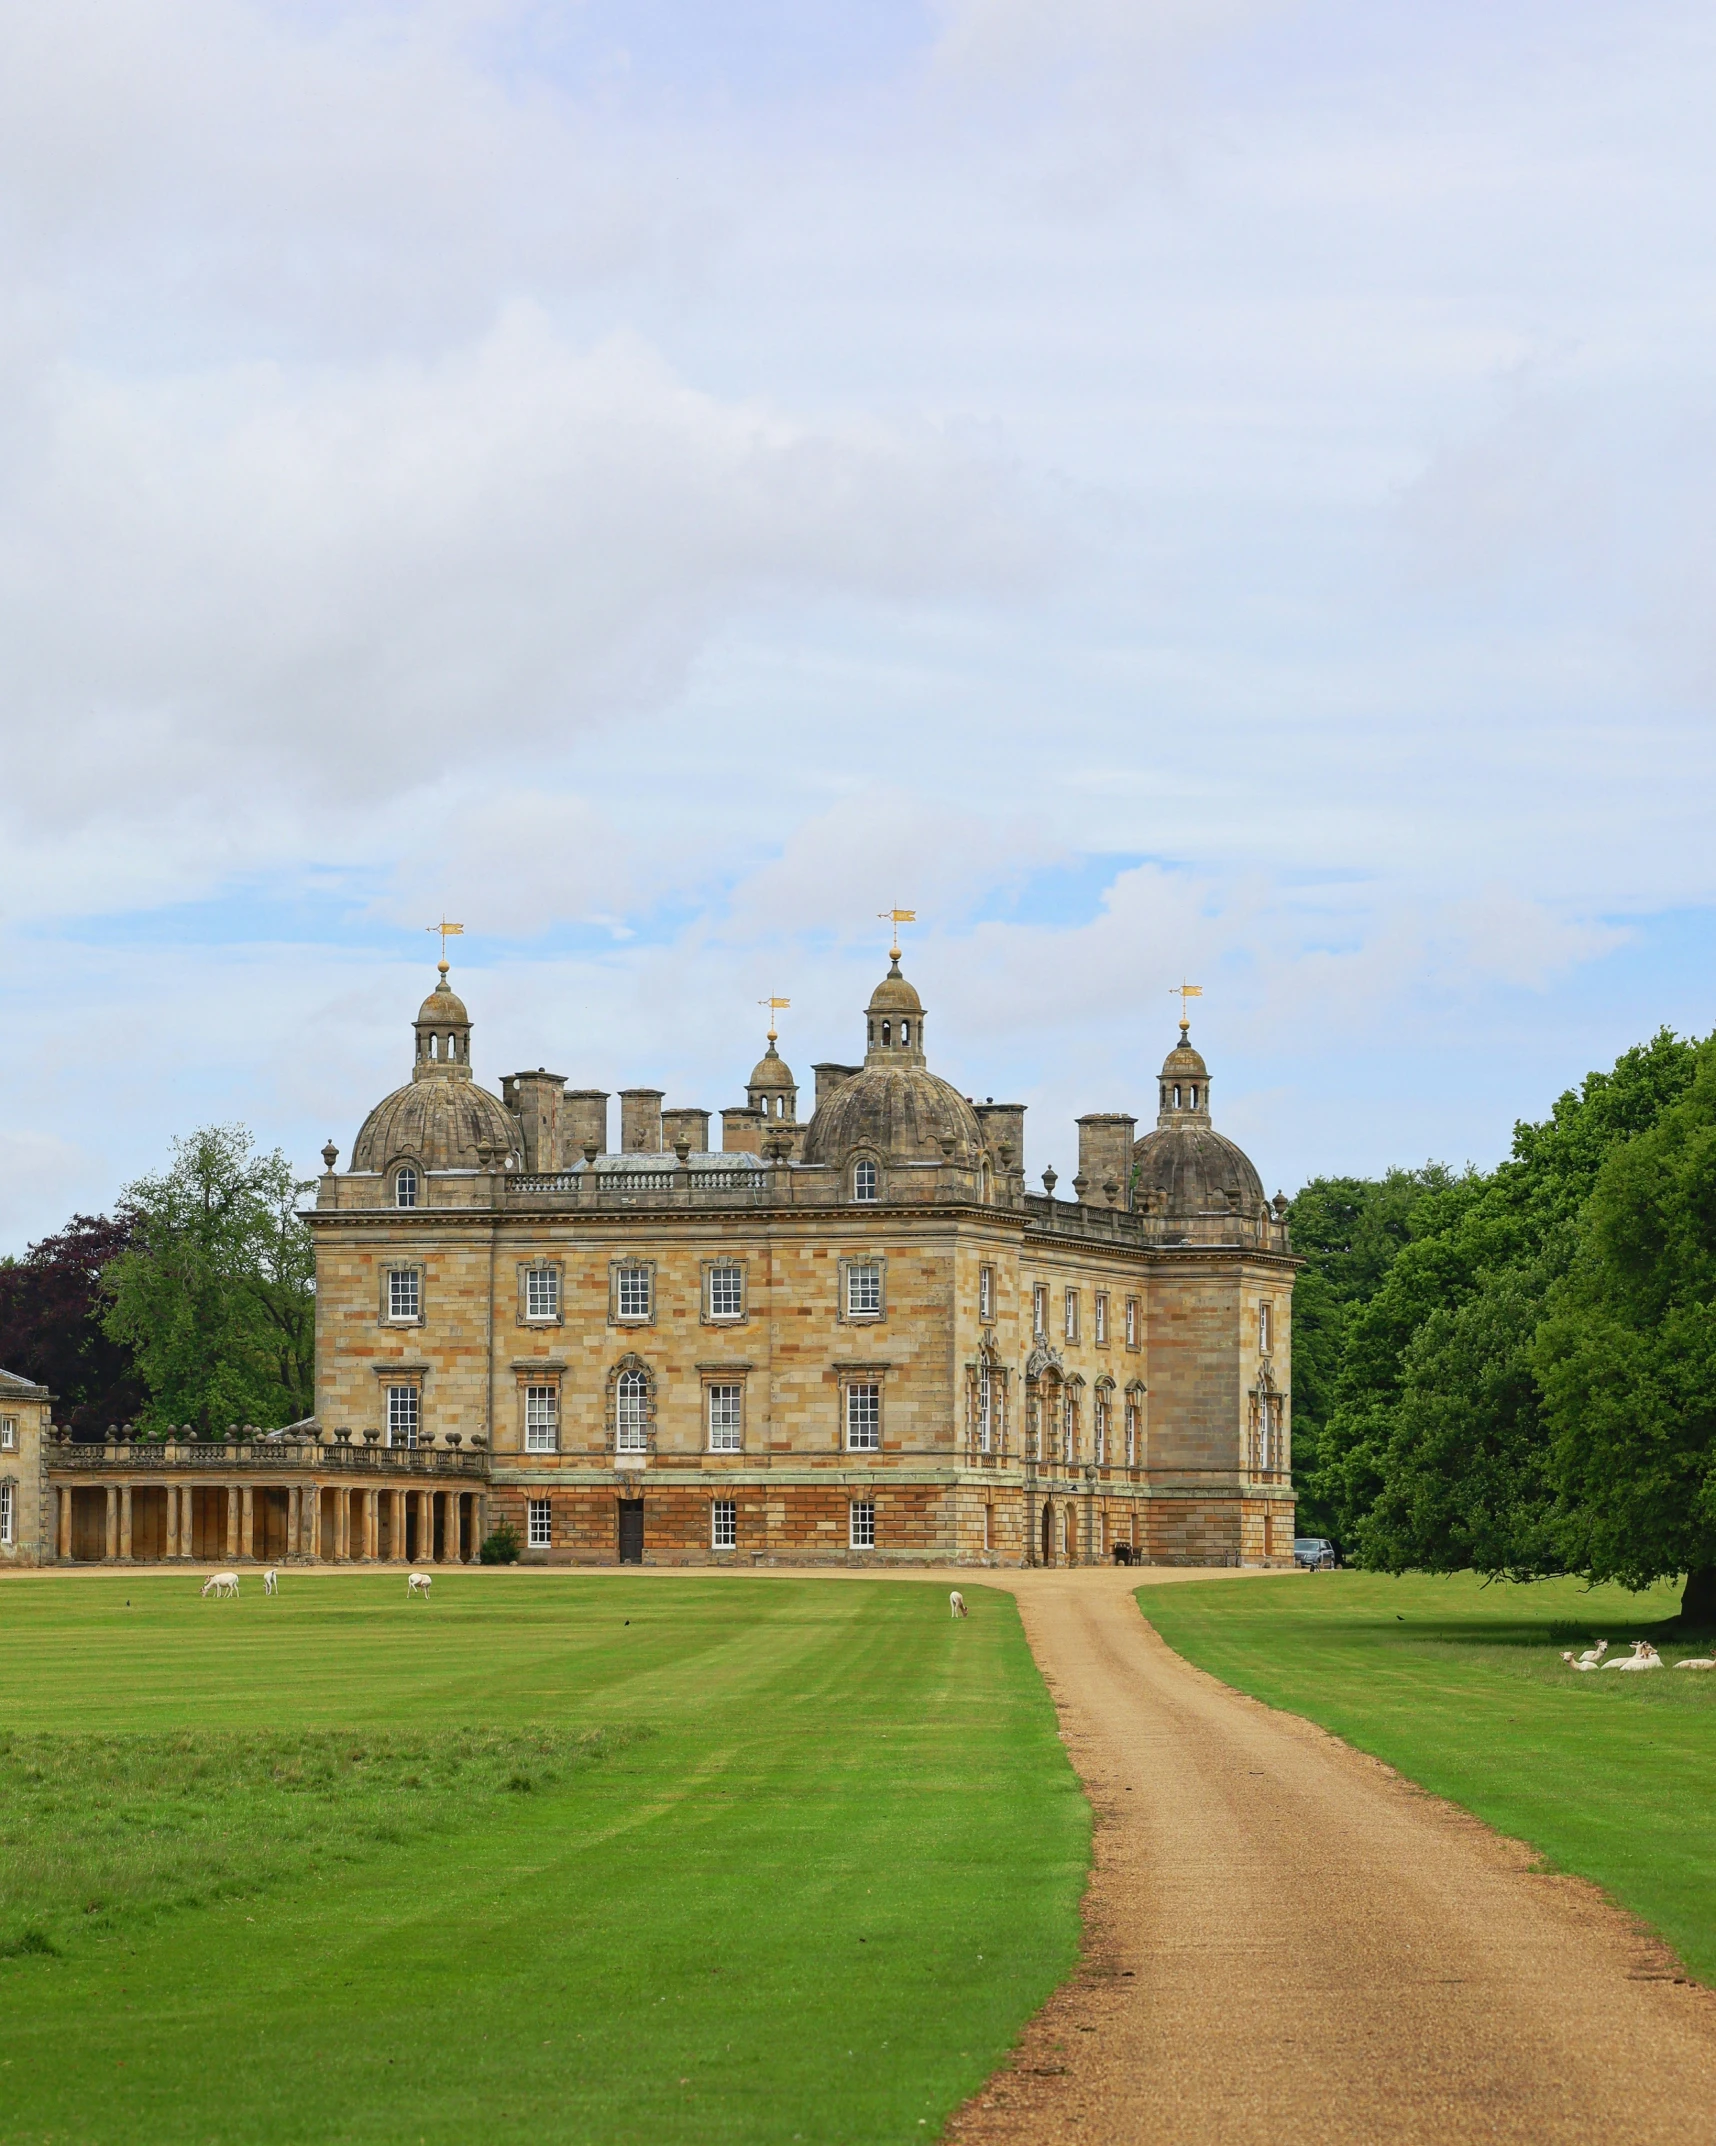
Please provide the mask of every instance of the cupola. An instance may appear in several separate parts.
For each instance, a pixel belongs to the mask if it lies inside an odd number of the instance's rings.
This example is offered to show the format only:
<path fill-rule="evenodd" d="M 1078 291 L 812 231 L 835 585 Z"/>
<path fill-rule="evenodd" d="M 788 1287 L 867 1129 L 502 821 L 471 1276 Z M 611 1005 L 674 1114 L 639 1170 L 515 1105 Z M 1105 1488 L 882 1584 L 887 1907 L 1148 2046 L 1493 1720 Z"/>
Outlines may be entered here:
<path fill-rule="evenodd" d="M 444 959 L 438 964 L 439 982 L 420 1008 L 414 1024 L 416 1047 L 413 1081 L 441 1078 L 471 1080 L 470 1051 L 471 1024 L 467 1009 L 448 983 L 449 964 Z"/>
<path fill-rule="evenodd" d="M 1159 1079 L 1159 1130 L 1178 1125 L 1209 1125 L 1211 1121 L 1209 1103 L 1209 1076 L 1204 1059 L 1189 1042 L 1189 1021 L 1181 1019 L 1179 1041 L 1165 1058 Z"/>
<path fill-rule="evenodd" d="M 902 976 L 898 947 L 894 948 L 890 969 L 871 995 L 866 1011 L 866 1067 L 905 1065 L 923 1066 L 926 1062 L 923 1040 L 923 1007 L 915 988 Z"/>
<path fill-rule="evenodd" d="M 789 1004 L 785 999 L 772 998 L 764 1002 L 772 1009 L 765 1054 L 754 1067 L 747 1084 L 747 1108 L 758 1112 L 765 1120 L 786 1124 L 796 1123 L 796 1080 L 790 1068 L 778 1053 L 774 1009 Z"/>

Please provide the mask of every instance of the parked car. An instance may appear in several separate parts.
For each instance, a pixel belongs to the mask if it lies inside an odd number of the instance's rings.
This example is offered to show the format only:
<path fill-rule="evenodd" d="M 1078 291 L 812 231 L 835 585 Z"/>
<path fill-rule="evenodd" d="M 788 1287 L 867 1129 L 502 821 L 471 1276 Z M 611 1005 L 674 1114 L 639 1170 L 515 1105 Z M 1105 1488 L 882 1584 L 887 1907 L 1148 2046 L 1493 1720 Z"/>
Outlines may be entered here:
<path fill-rule="evenodd" d="M 1326 1538 L 1295 1538 L 1293 1552 L 1295 1564 L 1309 1570 L 1335 1568 L 1337 1560 L 1333 1542 Z"/>

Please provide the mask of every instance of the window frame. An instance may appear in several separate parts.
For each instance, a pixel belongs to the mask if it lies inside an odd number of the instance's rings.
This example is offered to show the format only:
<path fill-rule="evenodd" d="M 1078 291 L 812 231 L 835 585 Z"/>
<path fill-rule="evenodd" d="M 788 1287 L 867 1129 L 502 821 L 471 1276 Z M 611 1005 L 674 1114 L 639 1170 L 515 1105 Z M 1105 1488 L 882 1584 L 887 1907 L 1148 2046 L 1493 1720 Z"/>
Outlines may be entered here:
<path fill-rule="evenodd" d="M 564 1324 L 564 1292 L 562 1264 L 546 1257 L 519 1262 L 519 1324 L 538 1327 Z M 552 1300 L 552 1309 L 532 1309 L 532 1289 L 545 1282 Z"/>
<path fill-rule="evenodd" d="M 388 1450 L 417 1450 L 421 1442 L 422 1424 L 422 1390 L 420 1381 L 389 1380 L 383 1387 L 386 1416 L 386 1445 Z M 408 1434 L 402 1438 L 396 1437 L 396 1432 L 402 1429 Z M 400 1405 L 409 1400 L 409 1409 Z"/>
<path fill-rule="evenodd" d="M 879 1454 L 883 1448 L 883 1381 L 879 1376 L 846 1377 L 841 1383 L 841 1424 L 842 1450 L 849 1453 Z M 860 1424 L 855 1422 L 860 1395 L 869 1396 L 872 1419 Z M 874 1438 L 863 1444 L 855 1442 L 854 1432 L 859 1429 L 872 1433 Z"/>
<path fill-rule="evenodd" d="M 1106 1348 L 1109 1344 L 1109 1293 L 1105 1289 L 1093 1292 L 1093 1342 L 1095 1346 Z"/>
<path fill-rule="evenodd" d="M 20 1419 L 13 1415 L 0 1416 L 0 1452 L 17 1452 L 19 1445 Z"/>
<path fill-rule="evenodd" d="M 840 1323 L 854 1325 L 875 1325 L 887 1317 L 886 1258 L 881 1255 L 844 1256 L 838 1262 L 838 1318 Z M 874 1309 L 853 1309 L 853 1278 L 859 1271 L 872 1269 L 876 1276 L 876 1304 Z"/>
<path fill-rule="evenodd" d="M 747 1261 L 741 1258 L 727 1256 L 708 1259 L 702 1262 L 702 1322 L 709 1325 L 731 1326 L 743 1323 L 749 1316 Z M 737 1276 L 738 1309 L 730 1311 L 718 1311 L 715 1306 L 716 1277 Z"/>
<path fill-rule="evenodd" d="M 872 1497 L 849 1499 L 849 1550 L 874 1550 L 876 1546 L 876 1500 Z"/>
<path fill-rule="evenodd" d="M 1137 1350 L 1140 1346 L 1141 1315 L 1140 1299 L 1134 1294 L 1125 1299 L 1124 1345 L 1128 1350 Z"/>
<path fill-rule="evenodd" d="M 978 1316 L 980 1323 L 991 1324 L 995 1322 L 995 1270 L 993 1265 L 985 1263 L 979 1266 L 978 1303 Z"/>
<path fill-rule="evenodd" d="M 394 1206 L 396 1210 L 405 1211 L 415 1210 L 420 1206 L 419 1195 L 422 1179 L 416 1165 L 408 1160 L 396 1164 L 393 1174 Z M 409 1197 L 402 1197 L 407 1177 L 410 1181 Z"/>
<path fill-rule="evenodd" d="M 1044 1281 L 1033 1284 L 1033 1337 L 1047 1341 L 1047 1322 L 1051 1307 L 1051 1286 Z"/>
<path fill-rule="evenodd" d="M 527 1526 L 525 1547 L 529 1549 L 551 1549 L 553 1545 L 552 1525 L 553 1517 L 553 1500 L 547 1496 L 527 1498 Z"/>
<path fill-rule="evenodd" d="M 426 1277 L 423 1262 L 394 1262 L 380 1267 L 380 1324 L 396 1328 L 423 1326 L 426 1318 Z M 410 1281 L 416 1309 L 408 1314 L 394 1310 L 396 1279 Z"/>
<path fill-rule="evenodd" d="M 851 1167 L 851 1199 L 854 1204 L 877 1204 L 880 1199 L 880 1171 L 875 1158 L 866 1155 L 854 1158 Z"/>
<path fill-rule="evenodd" d="M 977 1415 L 977 1446 L 980 1456 L 988 1456 L 994 1451 L 993 1436 L 994 1377 L 991 1365 L 984 1359 L 978 1366 L 976 1401 Z"/>
<path fill-rule="evenodd" d="M 1272 1354 L 1272 1302 L 1267 1298 L 1259 1301 L 1258 1310 L 1258 1346 L 1260 1355 L 1268 1356 Z"/>
<path fill-rule="evenodd" d="M 520 1382 L 522 1435 L 522 1451 L 529 1455 L 559 1452 L 560 1392 L 558 1379 L 550 1381 L 525 1379 Z M 532 1408 L 546 1402 L 546 1423 L 532 1421 Z M 539 1440 L 544 1427 L 547 1433 L 546 1442 L 533 1442 L 533 1437 Z"/>
<path fill-rule="evenodd" d="M 1080 1341 L 1081 1315 L 1080 1290 L 1077 1285 L 1066 1285 L 1065 1290 L 1063 1316 L 1064 1340 L 1067 1345 L 1077 1346 Z"/>
<path fill-rule="evenodd" d="M 710 1547 L 713 1552 L 737 1551 L 737 1499 L 732 1497 L 712 1499 L 710 1509 Z"/>
<path fill-rule="evenodd" d="M 704 1428 L 707 1451 L 712 1454 L 731 1454 L 744 1452 L 745 1410 L 745 1381 L 741 1378 L 714 1377 L 704 1380 Z M 717 1426 L 716 1419 L 717 1396 L 731 1397 L 732 1419 Z M 717 1443 L 717 1428 L 732 1435 L 727 1443 Z"/>
<path fill-rule="evenodd" d="M 627 1255 L 610 1260 L 609 1325 L 631 1329 L 652 1327 L 657 1321 L 656 1260 Z M 621 1311 L 624 1282 L 642 1275 L 648 1309 L 642 1313 Z"/>
<path fill-rule="evenodd" d="M 614 1436 L 616 1453 L 648 1453 L 652 1418 L 652 1383 L 647 1372 L 637 1367 L 624 1367 L 616 1376 L 614 1387 Z"/>
<path fill-rule="evenodd" d="M 0 1481 L 0 1546 L 8 1548 L 15 1547 L 16 1520 L 16 1485 L 10 1480 Z"/>

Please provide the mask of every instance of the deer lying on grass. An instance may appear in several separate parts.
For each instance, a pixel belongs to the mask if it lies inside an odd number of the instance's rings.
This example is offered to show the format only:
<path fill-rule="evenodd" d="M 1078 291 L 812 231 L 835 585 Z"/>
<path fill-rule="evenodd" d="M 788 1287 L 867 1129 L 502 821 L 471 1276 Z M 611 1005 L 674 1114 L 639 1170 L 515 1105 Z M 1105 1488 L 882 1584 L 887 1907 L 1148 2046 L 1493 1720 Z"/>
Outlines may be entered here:
<path fill-rule="evenodd" d="M 1605 1639 L 1597 1641 L 1594 1647 L 1587 1650 L 1576 1659 L 1570 1651 L 1563 1651 L 1561 1658 L 1571 1667 L 1581 1672 L 1588 1672 L 1598 1667 L 1610 1644 Z"/>
<path fill-rule="evenodd" d="M 1678 1660 L 1673 1666 L 1677 1669 L 1689 1669 L 1697 1671 L 1716 1670 L 1716 1658 L 1689 1658 Z"/>
<path fill-rule="evenodd" d="M 949 1597 L 951 1618 L 960 1619 L 968 1617 L 968 1610 L 962 1592 L 956 1589 L 951 1591 Z"/>
<path fill-rule="evenodd" d="M 1633 1643 L 1632 1656 L 1612 1659 L 1601 1666 L 1606 1670 L 1641 1672 L 1663 1667 L 1660 1655 L 1651 1643 L 1645 1640 L 1638 1640 Z"/>
<path fill-rule="evenodd" d="M 268 1568 L 263 1575 L 265 1595 L 278 1595 L 278 1572 L 276 1568 Z"/>
<path fill-rule="evenodd" d="M 209 1596 L 237 1598 L 239 1593 L 239 1581 L 237 1573 L 232 1571 L 212 1573 L 201 1590 L 201 1596 L 205 1598 Z"/>
<path fill-rule="evenodd" d="M 408 1576 L 408 1598 L 419 1598 L 425 1601 L 429 1599 L 432 1577 L 429 1573 L 413 1572 Z"/>

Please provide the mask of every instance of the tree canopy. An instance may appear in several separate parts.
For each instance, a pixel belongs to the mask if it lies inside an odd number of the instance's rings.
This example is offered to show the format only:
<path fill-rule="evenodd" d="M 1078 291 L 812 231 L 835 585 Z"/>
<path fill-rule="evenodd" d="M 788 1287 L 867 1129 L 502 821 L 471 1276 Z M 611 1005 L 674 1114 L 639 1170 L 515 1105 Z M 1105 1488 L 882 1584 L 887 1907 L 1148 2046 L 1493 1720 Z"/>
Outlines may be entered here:
<path fill-rule="evenodd" d="M 1716 1356 L 1716 1049 L 1662 1032 L 1560 1098 L 1547 1121 L 1516 1125 L 1512 1156 L 1490 1173 L 1413 1172 L 1418 1194 L 1397 1207 L 1393 1256 L 1354 1261 L 1344 1271 L 1355 1294 L 1341 1309 L 1338 1357 L 1329 1401 L 1320 1256 L 1312 1244 L 1311 1498 L 1358 1561 L 1384 1571 L 1477 1569 L 1521 1578 L 1568 1572 L 1642 1585 L 1669 1572 L 1695 1575 L 1716 1564 L 1716 1484 L 1709 1483 L 1716 1426 L 1705 1360 Z M 1349 1203 L 1356 1213 L 1381 1212 L 1397 1171 Z M 1296 1338 L 1295 1425 L 1300 1412 Z"/>
<path fill-rule="evenodd" d="M 81 1437 L 97 1437 L 109 1426 L 131 1421 L 144 1402 L 145 1390 L 129 1345 L 109 1335 L 102 1324 L 107 1305 L 102 1279 L 105 1270 L 130 1244 L 129 1226 L 123 1219 L 79 1214 L 56 1233 L 31 1246 L 23 1259 L 0 1261 L 0 1366 L 49 1387 L 56 1398 L 56 1417 Z"/>
<path fill-rule="evenodd" d="M 129 1244 L 106 1271 L 107 1333 L 132 1351 L 148 1395 L 137 1419 L 140 1429 L 158 1435 L 182 1423 L 212 1435 L 234 1424 L 278 1425 L 307 1416 L 313 1407 L 314 1336 L 313 1252 L 296 1204 L 314 1182 L 296 1179 L 283 1153 L 258 1154 L 243 1126 L 207 1127 L 176 1143 L 170 1169 L 127 1186 L 119 1204 Z"/>

